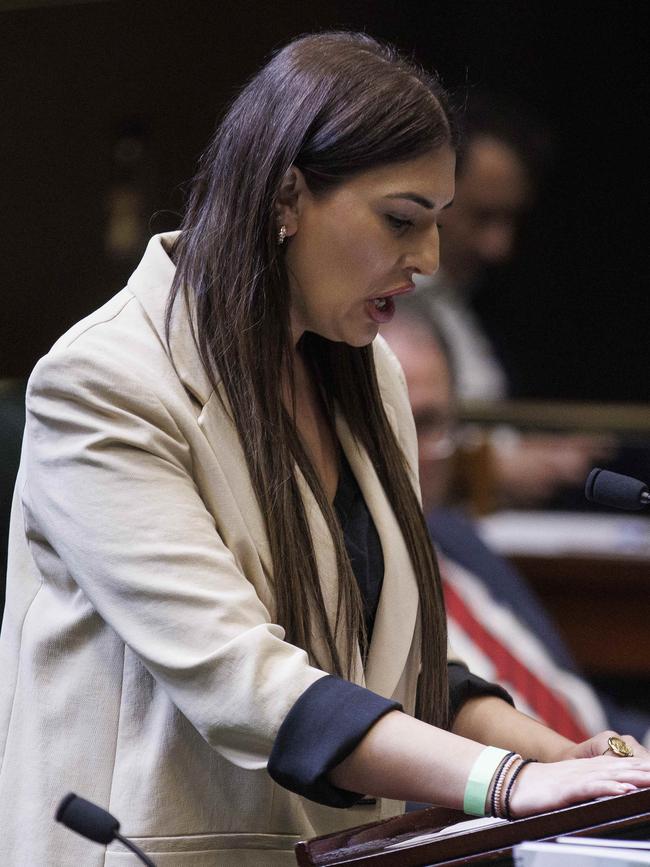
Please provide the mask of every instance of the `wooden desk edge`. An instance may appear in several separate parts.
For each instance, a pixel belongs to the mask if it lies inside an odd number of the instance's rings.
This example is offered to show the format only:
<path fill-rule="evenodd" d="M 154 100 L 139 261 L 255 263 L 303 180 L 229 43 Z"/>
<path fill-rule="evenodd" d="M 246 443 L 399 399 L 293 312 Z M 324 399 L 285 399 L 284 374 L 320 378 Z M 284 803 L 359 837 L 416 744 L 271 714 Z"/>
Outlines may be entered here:
<path fill-rule="evenodd" d="M 515 844 L 528 840 L 551 839 L 562 834 L 578 833 L 590 835 L 606 831 L 610 834 L 618 829 L 650 824 L 650 788 L 629 794 L 579 805 L 501 825 L 479 829 L 398 850 L 386 851 L 387 846 L 426 832 L 436 830 L 468 818 L 461 813 L 434 808 L 385 820 L 373 825 L 362 826 L 297 844 L 296 856 L 299 867 L 330 867 L 348 865 L 375 867 L 420 867 L 431 864 L 443 865 L 474 856 L 493 854 L 505 857 Z"/>

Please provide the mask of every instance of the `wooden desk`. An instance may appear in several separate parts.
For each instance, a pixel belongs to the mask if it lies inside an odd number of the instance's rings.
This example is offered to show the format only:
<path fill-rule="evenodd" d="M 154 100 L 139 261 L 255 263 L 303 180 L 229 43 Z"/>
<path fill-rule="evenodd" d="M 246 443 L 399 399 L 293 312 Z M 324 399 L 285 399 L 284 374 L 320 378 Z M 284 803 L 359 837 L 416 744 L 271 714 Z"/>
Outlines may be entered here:
<path fill-rule="evenodd" d="M 461 421 L 485 426 L 510 425 L 521 430 L 575 431 L 624 435 L 644 435 L 646 439 L 650 431 L 650 404 L 640 404 L 564 401 L 526 401 L 522 400 L 480 401 L 476 400 L 460 403 L 459 414 Z"/>
<path fill-rule="evenodd" d="M 650 677 L 650 559 L 630 556 L 564 555 L 547 556 L 518 554 L 509 558 L 530 582 L 556 622 L 581 668 L 591 675 L 624 675 L 628 677 Z"/>
<path fill-rule="evenodd" d="M 590 675 L 608 678 L 623 676 L 629 679 L 650 680 L 650 516 L 620 513 L 512 511 L 490 515 L 480 522 L 480 533 L 488 546 L 510 560 L 531 585 L 558 626 L 580 667 Z"/>
<path fill-rule="evenodd" d="M 604 435 L 614 439 L 621 447 L 650 449 L 650 404 L 640 404 L 509 400 L 505 401 L 464 401 L 458 408 L 458 417 L 462 425 L 468 425 L 473 432 L 461 445 L 456 454 L 453 467 L 453 487 L 457 498 L 477 516 L 486 515 L 499 507 L 500 499 L 492 449 L 486 434 L 495 427 L 506 426 L 524 433 L 576 433 Z"/>
<path fill-rule="evenodd" d="M 296 857 L 299 867 L 397 867 L 458 867 L 462 865 L 512 865 L 512 846 L 527 840 L 551 840 L 560 835 L 570 835 L 650 839 L 650 789 L 636 792 L 486 828 L 448 836 L 434 841 L 396 850 L 388 848 L 394 844 L 468 819 L 463 813 L 435 808 L 425 810 L 300 843 L 296 846 Z"/>

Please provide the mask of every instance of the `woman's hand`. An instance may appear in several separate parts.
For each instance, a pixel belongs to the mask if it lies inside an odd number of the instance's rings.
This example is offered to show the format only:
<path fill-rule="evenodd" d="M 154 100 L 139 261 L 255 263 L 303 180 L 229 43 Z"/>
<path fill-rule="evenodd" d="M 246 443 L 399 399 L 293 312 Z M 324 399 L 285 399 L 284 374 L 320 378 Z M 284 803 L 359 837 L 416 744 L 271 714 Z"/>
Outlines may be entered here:
<path fill-rule="evenodd" d="M 650 759 L 650 752 L 644 747 L 631 735 L 620 735 L 613 731 L 604 731 L 583 742 L 571 746 L 563 750 L 557 760 L 588 758 L 604 755 L 612 757 L 614 753 L 609 749 L 608 740 L 612 736 L 622 739 L 632 750 L 634 758 Z"/>
<path fill-rule="evenodd" d="M 638 788 L 650 787 L 650 762 L 647 751 L 643 750 L 644 756 L 625 758 L 608 755 L 546 763 L 532 763 L 523 768 L 514 785 L 510 800 L 510 811 L 513 818 L 520 818 L 607 796 L 626 794 Z M 599 735 L 584 743 L 597 741 L 605 735 Z M 629 744 L 633 739 L 626 739 Z"/>

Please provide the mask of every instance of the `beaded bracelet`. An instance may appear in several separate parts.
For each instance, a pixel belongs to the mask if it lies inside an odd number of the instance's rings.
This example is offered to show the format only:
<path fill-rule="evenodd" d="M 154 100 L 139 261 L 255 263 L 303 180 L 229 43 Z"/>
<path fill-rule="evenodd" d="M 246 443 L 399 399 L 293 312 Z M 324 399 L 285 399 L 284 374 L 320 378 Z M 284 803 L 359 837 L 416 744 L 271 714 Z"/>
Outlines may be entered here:
<path fill-rule="evenodd" d="M 515 769 L 510 779 L 506 789 L 504 801 L 504 808 L 505 818 L 510 821 L 513 819 L 510 809 L 510 800 L 514 784 L 518 776 L 522 770 L 527 764 L 536 762 L 537 760 L 532 758 L 528 758 L 522 760 L 518 766 Z"/>
<path fill-rule="evenodd" d="M 512 759 L 516 754 L 513 752 L 509 752 L 504 757 L 500 764 L 497 768 L 492 778 L 490 796 L 490 806 L 489 815 L 494 817 L 495 803 L 496 805 L 495 796 L 499 782 L 503 775 L 505 767 L 510 765 Z"/>
<path fill-rule="evenodd" d="M 503 818 L 500 811 L 501 795 L 504 782 L 510 769 L 515 762 L 520 761 L 522 757 L 518 754 L 510 752 L 495 775 L 493 788 L 492 791 L 490 816 L 497 818 Z"/>

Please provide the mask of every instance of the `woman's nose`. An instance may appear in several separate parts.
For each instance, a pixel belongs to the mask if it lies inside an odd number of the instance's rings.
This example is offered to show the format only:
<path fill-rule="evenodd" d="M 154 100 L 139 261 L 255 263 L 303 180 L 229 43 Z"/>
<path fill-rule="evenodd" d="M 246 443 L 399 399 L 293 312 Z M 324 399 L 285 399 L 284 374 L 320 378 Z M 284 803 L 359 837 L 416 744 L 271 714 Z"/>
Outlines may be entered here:
<path fill-rule="evenodd" d="M 421 236 L 421 243 L 417 250 L 414 250 L 409 259 L 409 266 L 417 273 L 425 275 L 430 275 L 436 272 L 439 266 L 439 234 L 437 225 L 435 223 L 432 228 L 425 234 Z"/>

